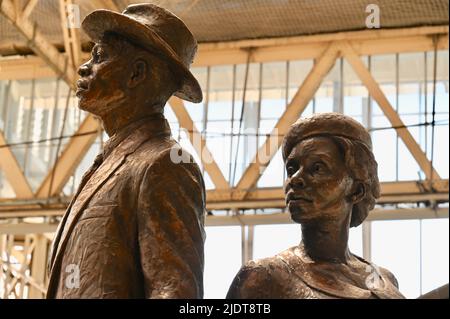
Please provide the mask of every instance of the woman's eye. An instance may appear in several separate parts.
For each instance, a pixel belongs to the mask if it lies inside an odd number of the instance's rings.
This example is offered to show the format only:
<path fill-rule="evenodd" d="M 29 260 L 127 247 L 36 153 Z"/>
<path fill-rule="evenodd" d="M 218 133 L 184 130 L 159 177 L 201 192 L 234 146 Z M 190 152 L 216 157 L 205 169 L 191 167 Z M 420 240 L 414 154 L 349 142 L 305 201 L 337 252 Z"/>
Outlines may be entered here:
<path fill-rule="evenodd" d="M 101 53 L 99 51 L 95 51 L 97 52 L 94 52 L 93 57 L 94 62 L 98 63 L 99 62 L 101 61 Z"/>
<path fill-rule="evenodd" d="M 323 172 L 325 168 L 324 164 L 323 164 L 319 162 L 313 164 L 313 172 L 316 173 L 321 173 Z"/>

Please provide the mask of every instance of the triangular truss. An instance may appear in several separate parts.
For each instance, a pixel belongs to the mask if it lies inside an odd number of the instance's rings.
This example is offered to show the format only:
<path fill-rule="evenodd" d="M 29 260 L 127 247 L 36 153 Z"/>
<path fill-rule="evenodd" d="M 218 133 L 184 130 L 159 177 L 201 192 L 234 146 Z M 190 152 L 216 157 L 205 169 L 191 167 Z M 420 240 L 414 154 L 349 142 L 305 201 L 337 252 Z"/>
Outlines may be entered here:
<path fill-rule="evenodd" d="M 282 139 L 292 123 L 302 114 L 326 75 L 333 66 L 337 58 L 342 57 L 348 61 L 369 92 L 371 96 L 378 104 L 424 173 L 428 181 L 448 187 L 448 181 L 442 181 L 424 152 L 404 124 L 361 59 L 360 55 L 388 52 L 426 51 L 434 49 L 436 42 L 439 49 L 448 48 L 448 26 L 440 27 L 415 28 L 395 30 L 368 30 L 352 33 L 342 33 L 330 36 L 321 35 L 299 38 L 263 40 L 256 49 L 253 44 L 260 40 L 252 40 L 220 46 L 206 45 L 200 50 L 196 65 L 228 64 L 244 63 L 247 58 L 244 47 L 251 47 L 253 51 L 251 62 L 315 58 L 314 65 L 274 127 L 272 133 L 258 150 L 254 159 L 246 169 L 235 187 L 231 187 L 207 146 L 204 138 L 196 127 L 183 102 L 174 96 L 169 103 L 175 114 L 181 127 L 187 130 L 189 138 L 215 188 L 212 192 L 208 192 L 209 199 L 219 198 L 240 201 L 248 198 L 250 192 L 255 191 L 258 180 L 280 147 Z M 55 166 L 47 175 L 37 191 L 33 192 L 4 137 L 0 131 L 0 166 L 19 199 L 45 198 L 60 195 L 61 191 L 97 136 L 96 132 L 100 131 L 100 124 L 89 114 L 59 156 Z M 17 8 L 18 1 L 2 0 L 0 11 L 28 41 L 31 49 L 60 77 L 73 89 L 76 77 L 75 66 L 78 60 L 84 58 L 79 51 L 79 34 L 70 30 L 65 30 L 67 17 L 65 12 L 61 9 L 61 18 L 65 42 L 66 53 L 59 53 L 56 49 L 39 31 L 36 25 L 28 17 L 37 1 L 33 0 L 28 1 L 24 8 Z M 72 4 L 72 0 L 59 0 L 62 7 Z M 105 6 L 109 1 L 94 1 L 94 6 Z M 435 43 L 428 34 L 441 34 Z M 11 74 L 5 69 L 4 75 Z"/>

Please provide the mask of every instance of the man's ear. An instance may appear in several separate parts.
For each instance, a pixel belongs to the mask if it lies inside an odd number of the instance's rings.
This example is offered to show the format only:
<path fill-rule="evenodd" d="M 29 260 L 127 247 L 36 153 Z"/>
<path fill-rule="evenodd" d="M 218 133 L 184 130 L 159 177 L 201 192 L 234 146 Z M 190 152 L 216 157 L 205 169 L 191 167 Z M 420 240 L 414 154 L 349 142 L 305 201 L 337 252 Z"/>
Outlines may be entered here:
<path fill-rule="evenodd" d="M 132 65 L 130 78 L 128 80 L 128 86 L 129 88 L 133 88 L 135 87 L 144 81 L 148 75 L 147 74 L 147 68 L 148 70 L 147 62 L 143 59 L 136 59 L 133 63 Z"/>
<path fill-rule="evenodd" d="M 360 181 L 355 181 L 353 182 L 352 191 L 350 197 L 349 197 L 351 202 L 354 204 L 358 203 L 359 202 L 365 197 L 366 193 L 366 188 L 365 184 Z"/>

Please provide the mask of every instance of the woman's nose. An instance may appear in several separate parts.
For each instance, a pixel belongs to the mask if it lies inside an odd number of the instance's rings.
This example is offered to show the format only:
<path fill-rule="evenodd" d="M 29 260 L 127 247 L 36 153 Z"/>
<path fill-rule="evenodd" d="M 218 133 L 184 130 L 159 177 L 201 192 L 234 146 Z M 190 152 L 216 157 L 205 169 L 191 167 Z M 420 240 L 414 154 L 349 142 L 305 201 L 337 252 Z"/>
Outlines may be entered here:
<path fill-rule="evenodd" d="M 88 76 L 90 73 L 90 69 L 88 65 L 88 63 L 85 63 L 81 65 L 78 69 L 78 74 L 83 77 L 86 76 Z"/>

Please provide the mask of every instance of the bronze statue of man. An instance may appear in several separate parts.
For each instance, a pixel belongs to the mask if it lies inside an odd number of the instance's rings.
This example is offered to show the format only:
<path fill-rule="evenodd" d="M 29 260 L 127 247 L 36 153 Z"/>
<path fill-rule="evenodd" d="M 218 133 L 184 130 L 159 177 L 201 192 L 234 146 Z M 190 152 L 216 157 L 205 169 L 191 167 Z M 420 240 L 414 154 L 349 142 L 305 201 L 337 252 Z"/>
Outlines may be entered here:
<path fill-rule="evenodd" d="M 100 118 L 110 138 L 90 169 L 86 173 L 60 224 L 55 237 L 50 258 L 50 276 L 47 298 L 203 298 L 205 189 L 200 169 L 189 154 L 188 160 L 173 159 L 171 155 L 179 152 L 179 145 L 171 137 L 170 127 L 163 115 L 164 106 L 172 95 L 194 102 L 203 100 L 200 86 L 189 70 L 197 49 L 196 40 L 183 22 L 169 11 L 150 4 L 129 5 L 122 14 L 106 10 L 98 10 L 89 14 L 82 23 L 82 28 L 95 43 L 91 59 L 79 68 L 80 79 L 77 83 L 80 108 Z"/>
<path fill-rule="evenodd" d="M 308 299 L 341 298 L 404 298 L 398 289 L 397 281 L 391 272 L 350 253 L 348 246 L 349 228 L 360 225 L 373 207 L 380 193 L 377 172 L 377 164 L 373 155 L 370 135 L 361 124 L 349 117 L 338 113 L 323 113 L 299 120 L 292 126 L 283 141 L 282 153 L 287 173 L 285 189 L 287 207 L 293 221 L 301 224 L 302 239 L 300 244 L 269 258 L 253 261 L 242 267 L 230 287 L 227 298 L 293 298 Z"/>

